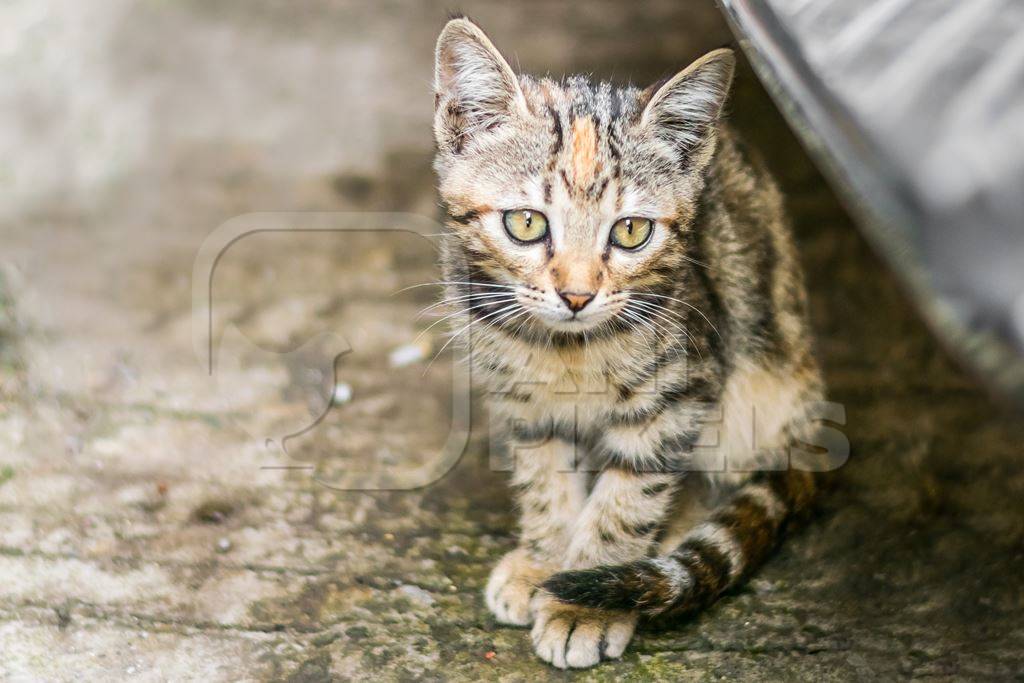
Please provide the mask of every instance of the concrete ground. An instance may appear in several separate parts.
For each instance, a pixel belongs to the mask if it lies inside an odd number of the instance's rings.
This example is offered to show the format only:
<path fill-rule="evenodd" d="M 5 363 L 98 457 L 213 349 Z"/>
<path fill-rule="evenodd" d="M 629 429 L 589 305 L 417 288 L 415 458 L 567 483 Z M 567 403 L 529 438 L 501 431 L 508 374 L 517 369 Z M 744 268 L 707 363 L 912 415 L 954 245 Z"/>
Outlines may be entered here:
<path fill-rule="evenodd" d="M 502 474 L 492 467 L 486 413 L 476 405 L 464 455 L 440 481 L 411 491 L 338 491 L 360 473 L 387 475 L 430 463 L 446 442 L 463 445 L 451 398 L 460 389 L 449 352 L 403 366 L 390 356 L 431 323 L 414 316 L 436 293 L 430 288 L 396 291 L 437 277 L 431 240 L 398 232 L 254 233 L 225 250 L 211 283 L 217 371 L 207 373 L 203 316 L 193 316 L 193 267 L 205 239 L 233 217 L 257 211 L 286 212 L 274 219 L 293 228 L 320 224 L 308 212 L 403 212 L 431 218 L 437 214 L 429 165 L 430 57 L 446 3 L 259 0 L 255 2 L 15 0 L 0 7 L 0 678 L 17 680 L 421 680 L 530 680 L 538 678 L 693 680 L 1009 679 L 1024 672 L 1021 563 L 1024 558 L 1024 429 L 951 361 L 854 228 L 750 74 L 741 72 L 731 117 L 778 176 L 788 198 L 810 282 L 814 324 L 833 399 L 844 405 L 852 456 L 820 510 L 751 583 L 699 617 L 659 630 L 643 629 L 623 659 L 580 674 L 557 673 L 532 657 L 526 631 L 496 626 L 481 601 L 489 566 L 513 544 L 514 517 Z M 464 5 L 527 70 L 582 71 L 645 82 L 730 39 L 709 2 L 471 2 Z M 281 451 L 281 437 L 313 424 L 337 385 L 335 406 Z M 438 326 L 424 336 L 430 355 L 444 344 Z"/>

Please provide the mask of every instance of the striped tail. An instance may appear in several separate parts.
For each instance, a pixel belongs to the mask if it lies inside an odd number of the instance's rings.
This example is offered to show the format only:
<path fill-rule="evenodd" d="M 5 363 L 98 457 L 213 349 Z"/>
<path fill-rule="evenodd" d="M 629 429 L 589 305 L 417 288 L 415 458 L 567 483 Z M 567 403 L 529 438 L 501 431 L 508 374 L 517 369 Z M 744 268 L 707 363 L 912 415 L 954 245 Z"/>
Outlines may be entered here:
<path fill-rule="evenodd" d="M 790 518 L 808 508 L 815 494 L 815 478 L 809 471 L 791 470 L 759 473 L 749 482 L 740 487 L 728 501 L 714 511 L 708 521 L 691 531 L 671 554 L 627 563 L 557 573 L 544 582 L 543 588 L 562 602 L 590 607 L 619 610 L 638 610 L 646 616 L 653 616 L 692 611 L 710 604 L 724 591 L 734 586 L 763 562 L 775 546 Z"/>

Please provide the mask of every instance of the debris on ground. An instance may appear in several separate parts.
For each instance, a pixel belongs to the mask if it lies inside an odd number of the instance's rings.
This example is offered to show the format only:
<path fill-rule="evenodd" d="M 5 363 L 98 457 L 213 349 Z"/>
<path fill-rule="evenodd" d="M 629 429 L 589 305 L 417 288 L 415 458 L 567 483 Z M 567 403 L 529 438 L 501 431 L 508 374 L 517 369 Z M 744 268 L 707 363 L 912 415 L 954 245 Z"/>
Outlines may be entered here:
<path fill-rule="evenodd" d="M 397 347 L 389 355 L 389 365 L 394 368 L 404 367 L 419 362 L 427 357 L 432 347 L 432 342 L 429 336 L 424 336 L 414 342 Z"/>

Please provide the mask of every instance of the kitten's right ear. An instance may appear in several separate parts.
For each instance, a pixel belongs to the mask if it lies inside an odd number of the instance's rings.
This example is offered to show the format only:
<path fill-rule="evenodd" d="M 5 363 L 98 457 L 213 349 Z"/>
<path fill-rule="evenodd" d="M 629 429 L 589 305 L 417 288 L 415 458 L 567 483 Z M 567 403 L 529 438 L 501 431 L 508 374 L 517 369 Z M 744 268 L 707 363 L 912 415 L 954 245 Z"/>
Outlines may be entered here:
<path fill-rule="evenodd" d="M 450 20 L 441 33 L 436 48 L 435 75 L 435 109 L 434 132 L 440 149 L 458 153 L 472 136 L 498 127 L 517 113 L 526 109 L 525 99 L 514 72 L 482 30 L 466 18 Z"/>

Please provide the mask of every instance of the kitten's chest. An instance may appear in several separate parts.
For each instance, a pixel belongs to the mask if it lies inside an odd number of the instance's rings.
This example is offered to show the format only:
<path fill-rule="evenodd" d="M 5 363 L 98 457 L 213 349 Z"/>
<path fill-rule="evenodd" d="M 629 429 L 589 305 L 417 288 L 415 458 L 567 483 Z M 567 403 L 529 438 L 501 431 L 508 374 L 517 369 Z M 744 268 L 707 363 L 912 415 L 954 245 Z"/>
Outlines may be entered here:
<path fill-rule="evenodd" d="M 571 349 L 528 349 L 519 353 L 509 353 L 502 356 L 500 365 L 491 365 L 485 384 L 503 408 L 503 412 L 514 418 L 531 422 L 550 420 L 565 424 L 576 424 L 589 429 L 600 425 L 613 411 L 619 400 L 619 389 L 632 371 L 591 352 Z M 494 372 L 499 366 L 502 372 Z"/>

